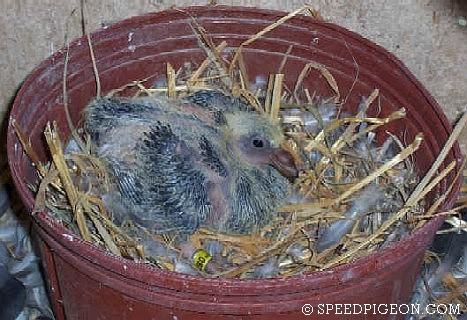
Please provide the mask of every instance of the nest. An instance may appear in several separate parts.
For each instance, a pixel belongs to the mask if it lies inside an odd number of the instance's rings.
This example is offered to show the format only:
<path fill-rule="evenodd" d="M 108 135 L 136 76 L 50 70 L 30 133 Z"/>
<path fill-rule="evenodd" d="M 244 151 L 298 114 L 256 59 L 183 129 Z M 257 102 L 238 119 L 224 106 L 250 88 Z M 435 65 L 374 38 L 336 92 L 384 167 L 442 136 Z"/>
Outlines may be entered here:
<path fill-rule="evenodd" d="M 381 130 L 385 124 L 399 120 L 406 115 L 403 108 L 385 117 L 367 117 L 367 110 L 378 102 L 379 90 L 375 90 L 361 103 L 355 115 L 341 113 L 342 100 L 337 82 L 325 66 L 315 62 L 308 62 L 298 76 L 294 88 L 287 88 L 283 82 L 286 71 L 287 52 L 277 73 L 270 75 L 266 87 L 254 90 L 250 85 L 241 50 L 295 15 L 310 10 L 306 7 L 295 11 L 267 27 L 240 45 L 228 62 L 221 53 L 228 46 L 225 41 L 216 45 L 205 30 L 193 18 L 192 27 L 207 57 L 199 66 L 185 65 L 177 71 L 167 62 L 166 85 L 157 87 L 147 86 L 145 80 L 131 82 L 124 87 L 108 92 L 109 96 L 133 89 L 134 96 L 150 96 L 166 95 L 171 98 L 179 98 L 199 90 L 219 90 L 245 101 L 257 112 L 269 115 L 272 121 L 281 121 L 287 140 L 283 147 L 292 153 L 297 162 L 304 162 L 304 169 L 293 185 L 303 200 L 281 208 L 274 219 L 267 226 L 248 235 L 222 234 L 202 227 L 189 237 L 193 255 L 180 263 L 184 251 L 174 235 L 155 235 L 131 222 L 120 225 L 115 224 L 97 190 L 108 185 L 109 178 L 102 161 L 91 154 L 90 139 L 71 124 L 66 103 L 65 108 L 72 136 L 80 147 L 80 152 L 71 154 L 63 153 L 64 142 L 55 123 L 48 123 L 44 133 L 53 160 L 46 164 L 41 163 L 18 124 L 12 121 L 18 136 L 37 171 L 41 183 L 30 186 L 36 193 L 35 212 L 48 210 L 56 219 L 85 240 L 108 250 L 113 254 L 168 270 L 186 272 L 210 277 L 257 278 L 272 276 L 288 276 L 326 269 L 367 255 L 389 244 L 414 229 L 422 226 L 433 217 L 453 187 L 454 183 L 430 205 L 423 198 L 457 166 L 453 160 L 442 171 L 438 170 L 467 120 L 465 114 L 428 172 L 424 177 L 418 177 L 411 157 L 424 140 L 421 133 L 406 145 L 390 133 L 387 141 L 380 146 L 374 143 L 375 130 Z M 303 86 L 304 79 L 311 69 L 318 70 L 335 95 L 325 99 L 316 97 Z M 321 250 L 317 249 L 317 239 L 339 221 L 350 221 L 350 226 L 343 236 Z M 379 196 L 391 203 L 387 208 L 365 207 L 371 185 L 383 190 Z M 328 102 L 335 106 L 335 116 L 325 120 L 319 109 L 320 105 Z M 318 131 L 310 133 L 302 116 L 304 113 L 313 115 Z M 349 218 L 346 214 L 359 200 L 363 208 L 357 217 Z M 358 144 L 367 140 L 366 152 L 373 154 L 363 154 Z M 319 154 L 313 166 L 309 165 L 309 156 Z M 100 96 L 97 68 L 96 72 L 97 88 Z M 387 157 L 389 148 L 396 151 Z M 147 244 L 148 238 L 152 243 L 149 250 Z M 441 214 L 450 215 L 455 211 L 450 211 Z M 63 94 L 66 102 L 66 85 Z M 84 178 L 90 183 L 83 185 Z"/>

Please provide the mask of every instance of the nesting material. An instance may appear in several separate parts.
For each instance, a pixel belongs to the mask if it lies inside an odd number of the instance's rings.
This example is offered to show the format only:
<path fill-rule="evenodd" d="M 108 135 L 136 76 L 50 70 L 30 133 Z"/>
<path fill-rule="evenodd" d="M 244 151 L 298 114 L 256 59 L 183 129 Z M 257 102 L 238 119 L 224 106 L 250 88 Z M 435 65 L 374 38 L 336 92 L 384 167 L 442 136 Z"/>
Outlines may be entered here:
<path fill-rule="evenodd" d="M 284 76 L 287 72 L 286 57 L 276 74 L 272 74 L 265 85 L 253 89 L 242 54 L 242 49 L 290 18 L 310 8 L 304 7 L 272 24 L 240 45 L 230 62 L 220 56 L 228 43 L 214 44 L 206 31 L 194 21 L 192 26 L 207 57 L 199 66 L 185 65 L 177 70 L 167 62 L 167 85 L 152 86 L 144 80 L 134 82 L 106 94 L 113 97 L 132 89 L 134 96 L 181 98 L 199 90 L 216 90 L 237 98 L 251 106 L 256 112 L 269 114 L 271 121 L 280 123 L 287 138 L 283 147 L 291 152 L 297 165 L 302 169 L 300 175 L 294 182 L 295 193 L 266 226 L 246 235 L 224 234 L 202 227 L 182 241 L 176 234 L 154 234 L 132 221 L 117 225 L 101 197 L 109 187 L 108 174 L 104 162 L 91 153 L 90 138 L 70 127 L 76 145 L 65 153 L 64 142 L 55 123 L 48 124 L 44 134 L 51 153 L 52 162 L 41 164 L 17 123 L 13 122 L 20 141 L 37 170 L 40 183 L 31 187 L 36 193 L 36 211 L 48 210 L 55 218 L 84 239 L 117 255 L 168 270 L 210 277 L 260 278 L 295 275 L 333 267 L 369 254 L 399 239 L 414 229 L 421 226 L 436 213 L 447 193 L 442 195 L 431 206 L 423 199 L 455 168 L 456 163 L 447 164 L 443 170 L 438 170 L 467 120 L 467 115 L 463 116 L 434 164 L 425 177 L 418 177 L 412 156 L 424 141 L 421 133 L 406 144 L 390 133 L 384 134 L 386 140 L 381 144 L 376 143 L 376 136 L 384 132 L 384 125 L 405 117 L 403 108 L 387 116 L 369 116 L 376 113 L 379 90 L 365 93 L 355 115 L 341 112 L 342 102 L 338 83 L 326 67 L 315 62 L 308 62 L 299 74 L 292 91 L 284 86 Z M 303 82 L 311 69 L 318 70 L 335 95 L 321 98 L 304 87 Z"/>
<path fill-rule="evenodd" d="M 445 227 L 437 232 L 432 250 L 426 252 L 422 270 L 416 282 L 414 291 L 411 303 L 418 304 L 424 312 L 418 315 L 413 315 L 411 319 L 415 320 L 427 318 L 430 305 L 438 305 L 443 304 L 455 306 L 460 311 L 455 315 L 451 315 L 452 319 L 461 319 L 463 314 L 467 313 L 467 248 L 465 245 L 467 238 L 467 233 L 466 224 L 462 217 L 462 213 L 460 212 L 456 215 L 451 216 L 446 219 Z M 456 209 L 461 209 L 465 207 L 460 200 Z"/>
<path fill-rule="evenodd" d="M 6 189 L 8 187 L 0 176 L 0 292 L 1 310 L 0 317 L 3 319 L 11 319 L 11 317 L 18 319 L 35 319 L 41 315 L 52 317 L 52 313 L 47 296 L 42 276 L 40 265 L 40 259 L 37 255 L 33 244 L 30 238 L 30 232 L 31 224 L 26 214 L 16 204 L 16 199 L 10 202 Z"/>

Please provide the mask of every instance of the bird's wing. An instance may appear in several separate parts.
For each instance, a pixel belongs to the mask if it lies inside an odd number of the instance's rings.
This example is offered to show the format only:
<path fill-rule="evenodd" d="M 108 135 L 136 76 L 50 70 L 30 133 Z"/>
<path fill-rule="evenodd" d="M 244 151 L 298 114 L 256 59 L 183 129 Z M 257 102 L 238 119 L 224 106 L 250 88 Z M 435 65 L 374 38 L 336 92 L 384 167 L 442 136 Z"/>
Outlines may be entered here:
<path fill-rule="evenodd" d="M 139 180 L 143 182 L 146 196 L 143 200 L 150 206 L 154 204 L 160 206 L 163 212 L 154 212 L 148 215 L 147 219 L 156 220 L 161 224 L 161 230 L 172 230 L 186 232 L 190 232 L 197 228 L 205 219 L 209 213 L 211 207 L 206 188 L 206 178 L 202 172 L 193 167 L 194 162 L 188 158 L 186 147 L 174 132 L 169 124 L 158 122 L 150 126 L 149 131 L 145 133 L 138 155 L 143 168 L 139 172 Z"/>
<path fill-rule="evenodd" d="M 119 178 L 117 182 L 121 194 L 127 199 L 131 200 L 132 204 L 140 204 L 144 202 L 141 191 L 143 187 L 135 174 L 134 170 L 121 161 L 115 160 L 114 161 L 110 161 L 110 165 L 112 168 L 114 175 Z"/>
<path fill-rule="evenodd" d="M 211 170 L 217 173 L 221 177 L 227 177 L 227 171 L 225 166 L 221 160 L 219 155 L 213 146 L 205 136 L 202 134 L 199 140 L 199 145 L 200 153 L 202 158 L 202 162 Z"/>
<path fill-rule="evenodd" d="M 126 126 L 133 121 L 143 122 L 148 121 L 148 114 L 153 114 L 158 112 L 157 104 L 148 102 L 144 103 L 144 100 L 138 101 L 122 98 L 99 98 L 90 103 L 84 112 L 86 121 L 84 125 L 86 133 L 89 133 L 93 142 L 98 144 L 102 134 L 108 132 L 117 127 Z"/>

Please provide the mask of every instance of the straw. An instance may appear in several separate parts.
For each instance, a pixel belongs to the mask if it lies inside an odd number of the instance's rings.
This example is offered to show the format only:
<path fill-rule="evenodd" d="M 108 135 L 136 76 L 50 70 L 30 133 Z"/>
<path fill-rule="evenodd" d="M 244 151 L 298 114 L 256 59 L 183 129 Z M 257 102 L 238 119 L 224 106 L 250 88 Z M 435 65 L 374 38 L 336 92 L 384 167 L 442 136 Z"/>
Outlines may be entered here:
<path fill-rule="evenodd" d="M 54 122 L 52 126 L 48 123 L 44 132 L 52 157 L 54 163 L 59 173 L 60 178 L 69 200 L 77 222 L 80 233 L 84 240 L 91 241 L 91 236 L 87 226 L 82 208 L 78 201 L 78 194 L 73 183 L 66 164 L 63 153 L 56 123 Z"/>
<path fill-rule="evenodd" d="M 168 85 L 167 90 L 167 94 L 169 98 L 176 98 L 176 87 L 175 76 L 175 72 L 171 64 L 169 63 L 166 64 L 167 79 L 167 83 Z"/>
<path fill-rule="evenodd" d="M 274 82 L 272 95 L 271 102 L 271 108 L 270 112 L 271 118 L 273 121 L 277 121 L 279 113 L 280 106 L 281 104 L 282 90 L 283 84 L 284 74 L 276 74 L 274 77 Z"/>
<path fill-rule="evenodd" d="M 259 39 L 269 32 L 273 30 L 290 19 L 301 13 L 306 10 L 310 9 L 310 7 L 306 5 L 296 10 L 281 18 L 275 22 L 269 25 L 242 43 L 237 49 L 230 63 L 229 70 L 229 74 L 232 74 L 234 69 L 235 69 L 242 49 L 247 46 Z"/>
<path fill-rule="evenodd" d="M 30 142 L 26 137 L 18 122 L 14 118 L 10 121 L 20 142 L 26 155 L 28 156 L 31 161 L 33 165 L 38 171 L 38 172 L 41 177 L 45 177 L 46 173 L 46 170 L 40 160 L 39 157 L 34 150 Z"/>

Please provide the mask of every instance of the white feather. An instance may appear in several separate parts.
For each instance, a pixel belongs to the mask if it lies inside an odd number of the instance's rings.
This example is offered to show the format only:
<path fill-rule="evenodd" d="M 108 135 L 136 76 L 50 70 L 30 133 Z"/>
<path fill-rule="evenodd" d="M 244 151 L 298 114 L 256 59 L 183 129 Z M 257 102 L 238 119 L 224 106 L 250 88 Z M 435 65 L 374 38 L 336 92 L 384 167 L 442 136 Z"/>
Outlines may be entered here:
<path fill-rule="evenodd" d="M 347 234 L 358 220 L 372 209 L 379 202 L 384 199 L 384 193 L 378 185 L 374 184 L 369 184 L 360 194 L 357 199 L 355 199 L 350 207 L 345 214 L 345 220 L 340 220 L 333 223 L 328 227 L 324 231 L 317 241 L 316 246 L 317 251 L 320 252 L 339 242 L 343 236 Z"/>

